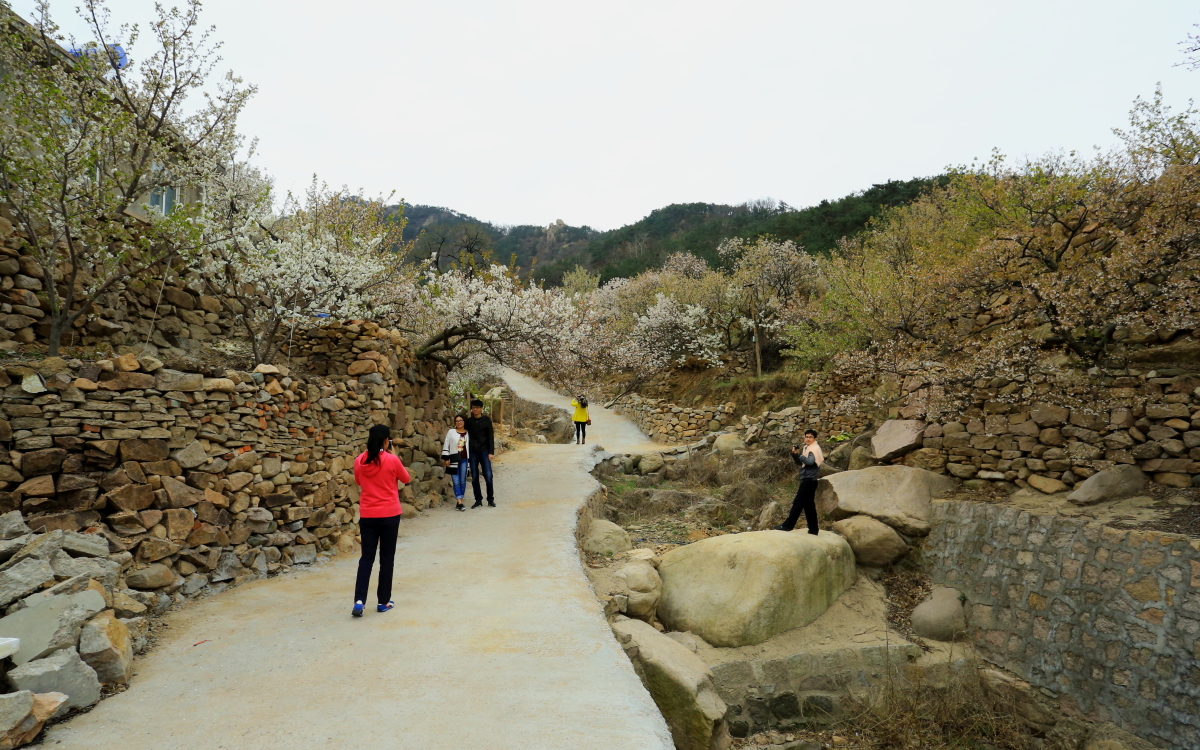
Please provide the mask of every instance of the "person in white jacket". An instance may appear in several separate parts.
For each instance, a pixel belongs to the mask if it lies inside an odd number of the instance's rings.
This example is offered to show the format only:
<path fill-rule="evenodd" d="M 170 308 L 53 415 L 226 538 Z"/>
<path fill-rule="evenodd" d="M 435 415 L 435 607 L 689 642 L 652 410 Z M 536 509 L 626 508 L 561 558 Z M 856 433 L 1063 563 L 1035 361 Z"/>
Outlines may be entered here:
<path fill-rule="evenodd" d="M 443 444 L 442 459 L 445 468 L 452 478 L 454 492 L 456 499 L 456 510 L 465 511 L 463 500 L 465 493 L 470 447 L 469 435 L 466 429 L 465 415 L 455 415 L 454 422 L 454 427 L 448 430 Z"/>

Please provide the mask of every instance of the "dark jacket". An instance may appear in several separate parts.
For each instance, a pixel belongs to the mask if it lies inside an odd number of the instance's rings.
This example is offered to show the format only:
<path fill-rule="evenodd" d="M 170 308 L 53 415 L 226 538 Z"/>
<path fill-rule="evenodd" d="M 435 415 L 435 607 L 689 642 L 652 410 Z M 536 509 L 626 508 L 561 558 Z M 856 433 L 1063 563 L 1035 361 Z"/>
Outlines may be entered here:
<path fill-rule="evenodd" d="M 470 438 L 470 444 L 481 452 L 490 455 L 494 454 L 494 437 L 492 421 L 487 414 L 483 414 L 478 418 L 468 416 L 465 420 L 465 426 Z"/>
<path fill-rule="evenodd" d="M 811 454 L 797 453 L 791 454 L 793 462 L 799 466 L 799 474 L 801 480 L 817 480 L 819 477 L 819 472 L 820 468 L 816 461 L 816 457 Z"/>

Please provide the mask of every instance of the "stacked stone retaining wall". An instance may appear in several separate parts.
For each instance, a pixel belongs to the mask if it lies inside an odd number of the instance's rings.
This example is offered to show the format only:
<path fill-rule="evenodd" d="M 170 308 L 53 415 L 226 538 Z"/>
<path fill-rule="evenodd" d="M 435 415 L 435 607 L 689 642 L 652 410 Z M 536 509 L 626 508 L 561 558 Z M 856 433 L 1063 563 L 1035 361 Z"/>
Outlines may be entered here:
<path fill-rule="evenodd" d="M 0 512 L 19 510 L 34 532 L 79 531 L 104 536 L 113 554 L 123 553 L 123 576 L 153 564 L 168 566 L 173 575 L 167 585 L 154 587 L 158 593 L 191 595 L 215 583 L 266 573 L 288 563 L 312 562 L 320 552 L 353 549 L 357 514 L 352 466 L 372 424 L 391 424 L 399 453 L 414 479 L 401 498 L 419 509 L 439 502 L 447 490 L 439 459 L 449 400 L 443 368 L 415 360 L 405 339 L 370 323 L 348 323 L 321 330 L 317 346 L 326 346 L 325 375 L 289 375 L 287 369 L 261 365 L 256 372 L 170 370 L 151 357 L 126 356 L 90 363 L 51 358 L 1 370 L 0 439 L 9 450 L 0 455 Z"/>
<path fill-rule="evenodd" d="M 1017 674 L 1056 700 L 1064 712 L 1094 721 L 1111 721 L 1165 748 L 1200 748 L 1200 540 L 1156 532 L 1123 530 L 1063 517 L 1035 515 L 1009 507 L 950 501 L 934 501 L 934 528 L 923 549 L 924 560 L 934 582 L 957 588 L 967 601 L 971 640 L 983 657 Z"/>

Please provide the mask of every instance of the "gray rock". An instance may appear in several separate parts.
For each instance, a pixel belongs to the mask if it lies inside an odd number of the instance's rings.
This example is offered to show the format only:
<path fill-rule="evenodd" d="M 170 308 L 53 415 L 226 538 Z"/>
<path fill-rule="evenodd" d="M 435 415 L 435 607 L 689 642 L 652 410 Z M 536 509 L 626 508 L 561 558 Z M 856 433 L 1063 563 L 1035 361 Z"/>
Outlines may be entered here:
<path fill-rule="evenodd" d="M 1155 745 L 1133 734 L 1110 723 L 1105 723 L 1093 728 L 1082 746 L 1082 750 L 1154 750 Z"/>
<path fill-rule="evenodd" d="M 896 531 L 889 526 L 869 516 L 858 515 L 836 522 L 832 529 L 846 538 L 855 554 L 857 564 L 869 567 L 883 567 L 891 564 L 908 552 L 908 546 Z"/>
<path fill-rule="evenodd" d="M 931 499 L 955 488 L 955 482 L 952 478 L 925 470 L 899 465 L 888 465 L 838 473 L 819 480 L 816 498 L 817 507 L 837 520 L 858 514 L 871 516 L 907 535 L 916 536 L 928 534 L 930 530 Z"/>
<path fill-rule="evenodd" d="M 149 633 L 148 621 L 143 617 L 132 617 L 130 618 L 119 618 L 122 623 L 126 626 L 129 632 L 134 653 L 139 654 L 143 652 L 149 643 L 148 639 Z"/>
<path fill-rule="evenodd" d="M 76 532 L 67 532 L 62 539 L 62 549 L 73 556 L 78 557 L 89 557 L 106 558 L 110 552 L 107 540 L 98 534 L 83 534 Z"/>
<path fill-rule="evenodd" d="M 54 559 L 62 549 L 63 531 L 57 529 L 48 533 L 36 536 L 23 548 L 16 553 L 5 566 L 11 566 L 23 560 L 34 559 L 49 561 Z"/>
<path fill-rule="evenodd" d="M 316 562 L 316 546 L 313 544 L 297 545 L 292 548 L 292 559 L 294 564 L 310 564 Z"/>
<path fill-rule="evenodd" d="M 848 461 L 848 470 L 852 471 L 866 468 L 876 465 L 877 461 L 870 448 L 863 446 L 859 446 L 853 448 Z"/>
<path fill-rule="evenodd" d="M 57 650 L 75 646 L 84 622 L 105 607 L 104 596 L 94 590 L 86 590 L 76 594 L 56 596 L 16 612 L 0 620 L 0 637 L 20 638 L 20 649 L 11 657 L 15 665 L 19 665 L 44 657 Z"/>
<path fill-rule="evenodd" d="M 230 473 L 245 472 L 258 463 L 260 456 L 256 451 L 251 450 L 237 455 L 228 463 L 227 470 Z"/>
<path fill-rule="evenodd" d="M 196 468 L 202 465 L 208 461 L 208 456 L 199 442 L 194 440 L 183 448 L 171 454 L 171 457 L 181 466 L 186 469 Z"/>
<path fill-rule="evenodd" d="M 175 580 L 175 572 L 169 567 L 160 563 L 155 563 L 144 568 L 130 572 L 126 576 L 126 583 L 130 588 L 144 591 L 162 588 L 171 585 Z"/>
<path fill-rule="evenodd" d="M 619 592 L 627 597 L 626 606 L 624 612 L 630 616 L 649 621 L 654 617 L 662 591 L 662 581 L 654 565 L 648 561 L 635 559 L 627 563 L 618 570 L 614 577 L 614 584 Z"/>
<path fill-rule="evenodd" d="M 1078 485 L 1066 498 L 1075 505 L 1091 505 L 1109 500 L 1115 500 L 1135 496 L 1143 491 L 1147 480 L 1145 475 L 1137 465 L 1120 464 L 1096 473 Z"/>
<path fill-rule="evenodd" d="M 676 750 L 707 750 L 728 746 L 729 740 L 724 718 L 728 706 L 718 696 L 712 672 L 704 662 L 686 647 L 639 620 L 621 620 L 613 624 L 614 633 L 630 654 L 637 674 L 658 706 L 671 731 Z"/>
<path fill-rule="evenodd" d="M 226 551 L 222 553 L 217 565 L 211 577 L 212 582 L 218 582 L 231 580 L 244 573 L 245 570 L 241 563 L 233 552 Z"/>
<path fill-rule="evenodd" d="M 714 441 L 712 451 L 718 454 L 727 454 L 739 450 L 744 450 L 745 446 L 740 437 L 736 434 L 728 433 L 717 437 Z"/>
<path fill-rule="evenodd" d="M 54 571 L 48 561 L 37 559 L 26 559 L 0 572 L 0 607 L 6 606 L 13 601 L 39 589 L 44 585 L 55 581 Z"/>
<path fill-rule="evenodd" d="M 629 550 L 632 546 L 627 532 L 615 524 L 606 520 L 598 519 L 592 521 L 587 534 L 583 541 L 582 546 L 585 551 L 595 554 L 614 554 Z"/>
<path fill-rule="evenodd" d="M 910 620 L 913 630 L 918 636 L 932 640 L 948 642 L 961 639 L 966 635 L 967 627 L 964 611 L 958 590 L 947 587 L 935 586 L 930 596 L 913 610 Z"/>
<path fill-rule="evenodd" d="M 262 459 L 262 467 L 261 474 L 264 479 L 271 479 L 280 473 L 282 469 L 282 462 L 279 457 L 267 456 Z"/>
<path fill-rule="evenodd" d="M 23 517 L 20 511 L 11 511 L 0 516 L 0 540 L 10 540 L 28 535 L 32 533 L 30 528 L 24 522 Z"/>
<path fill-rule="evenodd" d="M 68 700 L 59 707 L 53 716 L 58 717 L 64 715 L 72 708 L 91 706 L 101 698 L 101 686 L 94 670 L 82 661 L 75 649 L 62 649 L 48 657 L 29 662 L 9 672 L 8 679 L 14 690 L 27 690 L 36 693 L 58 692 L 68 695 Z"/>
<path fill-rule="evenodd" d="M 203 389 L 203 376 L 198 373 L 187 373 L 169 369 L 161 369 L 156 374 L 156 389 L 163 391 L 198 391 Z"/>
<path fill-rule="evenodd" d="M 193 596 L 209 584 L 208 577 L 201 573 L 195 573 L 187 577 L 187 578 L 181 590 L 185 596 Z"/>
<path fill-rule="evenodd" d="M 661 470 L 666 463 L 660 453 L 649 453 L 642 456 L 638 466 L 640 474 L 645 475 Z"/>
<path fill-rule="evenodd" d="M 0 563 L 7 561 L 28 544 L 32 539 L 32 535 L 27 535 L 12 539 L 0 540 Z"/>
<path fill-rule="evenodd" d="M 117 584 L 121 570 L 121 564 L 106 558 L 72 558 L 64 553 L 60 554 L 51 564 L 57 578 L 73 578 L 84 576 L 94 579 L 99 582 L 106 588 L 111 589 Z"/>
<path fill-rule="evenodd" d="M 871 450 L 874 456 L 881 462 L 885 462 L 921 447 L 926 423 L 919 420 L 887 420 L 880 426 L 875 435 L 871 440 Z"/>

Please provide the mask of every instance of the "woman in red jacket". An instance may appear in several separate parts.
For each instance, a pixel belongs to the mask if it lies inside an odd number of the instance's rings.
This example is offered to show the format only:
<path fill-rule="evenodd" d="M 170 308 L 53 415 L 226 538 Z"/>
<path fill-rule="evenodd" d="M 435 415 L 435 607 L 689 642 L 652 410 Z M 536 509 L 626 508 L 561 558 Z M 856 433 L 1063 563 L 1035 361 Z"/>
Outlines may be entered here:
<path fill-rule="evenodd" d="M 354 465 L 355 482 L 360 488 L 359 510 L 362 547 L 355 589 L 355 601 L 352 611 L 354 617 L 362 617 L 377 545 L 379 547 L 380 568 L 378 582 L 378 612 L 386 612 L 394 607 L 391 594 L 395 550 L 401 513 L 398 482 L 405 485 L 412 480 L 399 458 L 391 453 L 390 429 L 384 425 L 375 425 L 369 431 L 366 451 L 358 456 Z"/>

